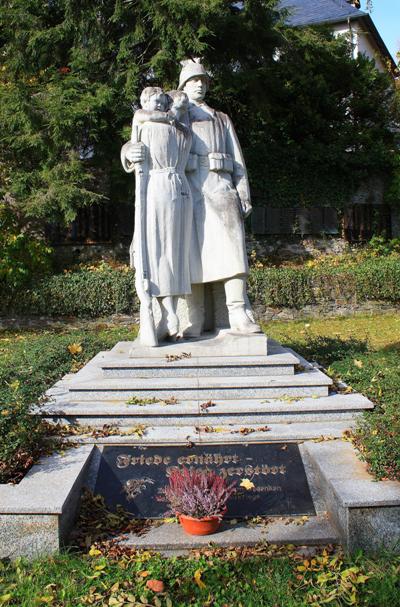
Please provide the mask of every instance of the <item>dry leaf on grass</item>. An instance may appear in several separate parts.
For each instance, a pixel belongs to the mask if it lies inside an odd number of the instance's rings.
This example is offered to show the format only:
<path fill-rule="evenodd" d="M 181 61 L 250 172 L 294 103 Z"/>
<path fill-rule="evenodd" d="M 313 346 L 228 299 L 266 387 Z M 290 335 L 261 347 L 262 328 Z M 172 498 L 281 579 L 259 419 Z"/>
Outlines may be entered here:
<path fill-rule="evenodd" d="M 163 581 L 154 579 L 153 579 L 146 581 L 146 587 L 153 591 L 154 592 L 158 593 L 160 592 L 164 592 L 165 586 Z"/>
<path fill-rule="evenodd" d="M 73 356 L 82 352 L 83 349 L 81 344 L 77 343 L 73 343 L 67 346 L 68 350 L 72 356 Z"/>
<path fill-rule="evenodd" d="M 201 569 L 197 569 L 194 574 L 194 579 L 199 588 L 203 589 L 206 588 L 206 584 L 201 580 L 202 571 Z"/>

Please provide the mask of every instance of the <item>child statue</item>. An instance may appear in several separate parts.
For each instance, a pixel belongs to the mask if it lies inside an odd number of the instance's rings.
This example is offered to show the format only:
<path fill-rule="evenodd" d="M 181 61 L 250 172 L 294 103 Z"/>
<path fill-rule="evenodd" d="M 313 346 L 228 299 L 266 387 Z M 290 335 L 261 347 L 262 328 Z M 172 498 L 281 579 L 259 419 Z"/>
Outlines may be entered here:
<path fill-rule="evenodd" d="M 131 264 L 135 267 L 137 278 L 137 288 L 139 297 L 141 288 L 138 281 L 146 277 L 148 294 L 158 300 L 161 311 L 161 320 L 157 328 L 157 339 L 175 338 L 179 331 L 179 323 L 176 311 L 178 296 L 191 294 L 189 259 L 193 214 L 191 193 L 185 174 L 185 170 L 191 147 L 191 134 L 185 123 L 188 104 L 188 98 L 184 92 L 174 91 L 167 95 L 159 87 L 146 87 L 141 94 L 141 108 L 135 112 L 132 125 L 133 136 L 131 141 L 124 145 L 121 151 L 121 157 L 124 168 L 128 173 L 136 169 L 130 159 L 129 149 L 132 143 L 141 142 L 145 148 L 145 159 L 142 167 L 143 173 L 141 179 L 145 181 L 145 187 L 141 186 L 145 212 L 135 216 L 135 231 L 131 251 Z M 146 276 L 142 276 L 144 264 Z"/>

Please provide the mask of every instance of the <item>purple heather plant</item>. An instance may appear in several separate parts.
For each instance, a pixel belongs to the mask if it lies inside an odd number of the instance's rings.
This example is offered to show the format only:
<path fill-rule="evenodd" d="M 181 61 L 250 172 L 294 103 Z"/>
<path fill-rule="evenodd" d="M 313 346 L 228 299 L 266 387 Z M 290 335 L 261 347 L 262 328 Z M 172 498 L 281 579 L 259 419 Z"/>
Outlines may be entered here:
<path fill-rule="evenodd" d="M 169 478 L 169 484 L 161 492 L 160 500 L 168 502 L 170 506 L 170 513 L 174 514 L 181 514 L 195 518 L 200 518 L 214 516 L 222 518 L 225 510 L 227 501 L 235 491 L 235 482 L 228 484 L 223 478 L 213 471 L 204 471 L 193 469 L 184 468 L 180 469 L 177 468 L 171 471 Z"/>

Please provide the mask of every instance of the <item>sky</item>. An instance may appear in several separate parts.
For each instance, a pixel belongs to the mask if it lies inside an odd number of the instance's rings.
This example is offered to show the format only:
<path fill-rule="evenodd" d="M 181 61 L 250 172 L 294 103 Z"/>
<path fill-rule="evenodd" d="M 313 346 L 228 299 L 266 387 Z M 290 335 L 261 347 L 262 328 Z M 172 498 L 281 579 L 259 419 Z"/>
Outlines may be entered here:
<path fill-rule="evenodd" d="M 396 58 L 396 54 L 400 49 L 400 0 L 372 0 L 372 9 L 370 15 L 381 36 L 392 55 L 395 60 Z M 361 6 L 362 10 L 366 10 L 366 0 L 362 0 Z"/>

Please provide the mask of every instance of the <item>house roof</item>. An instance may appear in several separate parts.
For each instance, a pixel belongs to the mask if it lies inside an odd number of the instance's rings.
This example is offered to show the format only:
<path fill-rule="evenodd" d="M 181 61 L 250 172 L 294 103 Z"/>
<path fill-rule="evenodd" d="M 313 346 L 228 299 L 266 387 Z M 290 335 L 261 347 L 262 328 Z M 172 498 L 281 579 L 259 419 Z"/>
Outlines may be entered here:
<path fill-rule="evenodd" d="M 354 7 L 351 3 L 346 0 L 278 0 L 278 8 L 288 11 L 285 20 L 286 24 L 290 26 L 309 26 L 321 24 L 338 23 L 351 20 L 359 20 L 370 33 L 373 37 L 377 46 L 384 57 L 388 59 L 393 73 L 398 73 L 398 68 L 371 18 L 369 14 Z"/>
<path fill-rule="evenodd" d="M 281 0 L 278 3 L 279 8 L 288 10 L 288 15 L 285 22 L 289 25 L 297 26 L 336 22 L 366 16 L 366 13 L 354 7 L 345 0 Z"/>

